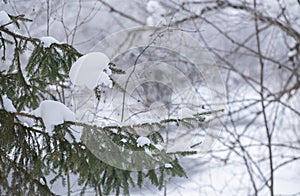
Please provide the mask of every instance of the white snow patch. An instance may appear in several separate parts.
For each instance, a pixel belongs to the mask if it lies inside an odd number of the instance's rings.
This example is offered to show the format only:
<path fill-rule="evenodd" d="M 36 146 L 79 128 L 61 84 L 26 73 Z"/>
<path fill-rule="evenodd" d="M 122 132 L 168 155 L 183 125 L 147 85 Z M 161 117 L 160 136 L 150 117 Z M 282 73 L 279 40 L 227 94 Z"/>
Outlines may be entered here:
<path fill-rule="evenodd" d="M 151 143 L 151 142 L 147 137 L 141 136 L 137 139 L 137 147 L 142 147 L 146 145 L 150 145 Z"/>
<path fill-rule="evenodd" d="M 3 95 L 2 97 L 3 103 L 3 107 L 5 108 L 2 108 L 8 112 L 12 112 L 12 113 L 17 111 L 13 104 L 12 105 L 12 101 L 6 96 L 8 95 Z M 1 110 L 2 106 L 0 103 L 0 108 Z"/>
<path fill-rule="evenodd" d="M 296 55 L 297 54 L 297 50 L 294 49 L 294 50 L 289 51 L 288 53 L 288 57 L 292 57 Z"/>
<path fill-rule="evenodd" d="M 7 96 L 8 95 L 3 95 L 2 97 L 4 108 L 7 112 L 13 112 L 11 113 L 17 112 L 17 111 L 12 102 Z M 18 115 L 17 117 L 19 120 L 21 124 L 25 125 L 30 127 L 34 125 L 34 120 L 31 118 L 24 116 L 22 116 Z M 21 111 L 21 113 L 27 113 L 31 114 L 30 113 L 25 111 Z M 0 108 L 1 110 L 2 106 L 0 103 Z"/>
<path fill-rule="evenodd" d="M 151 16 L 149 16 L 148 18 L 147 16 L 146 24 L 149 26 L 155 26 L 156 24 L 156 23 L 155 19 Z"/>
<path fill-rule="evenodd" d="M 60 42 L 54 38 L 50 36 L 45 36 L 47 37 L 41 37 L 40 39 L 43 46 L 43 47 L 48 48 L 52 45 L 51 44 L 55 43 L 56 44 L 61 44 L 61 42 Z"/>
<path fill-rule="evenodd" d="M 30 118 L 31 117 L 21 116 L 16 117 L 18 118 L 23 125 L 31 127 L 34 125 L 34 119 Z M 30 114 L 30 112 L 25 111 L 21 111 L 21 113 Z"/>
<path fill-rule="evenodd" d="M 26 83 L 26 84 L 30 86 L 30 78 L 27 77 L 26 75 L 27 75 L 25 70 L 23 70 L 22 73 L 24 80 Z"/>
<path fill-rule="evenodd" d="M 81 57 L 73 64 L 69 73 L 69 78 L 70 76 L 71 81 L 74 85 L 83 86 L 85 86 L 91 90 L 93 90 L 97 85 L 101 85 L 106 86 L 110 88 L 112 88 L 112 82 L 110 78 L 109 79 L 109 75 L 111 75 L 111 70 L 110 70 L 108 65 L 110 60 L 109 59 L 106 55 L 100 52 L 92 52 Z"/>
<path fill-rule="evenodd" d="M 150 150 L 146 148 L 145 151 L 146 154 L 150 156 L 152 156 L 152 154 L 151 150 Z"/>
<path fill-rule="evenodd" d="M 161 151 L 161 150 L 166 149 L 160 144 L 154 144 L 155 148 L 156 148 Z"/>
<path fill-rule="evenodd" d="M 168 169 L 173 168 L 173 166 L 169 163 L 167 163 L 163 166 Z"/>
<path fill-rule="evenodd" d="M 37 116 L 42 118 L 46 128 L 50 135 L 53 130 L 55 125 L 63 124 L 65 120 L 66 121 L 75 121 L 75 114 L 68 108 L 63 104 L 59 102 L 51 100 L 44 100 L 46 101 L 42 101 L 37 109 L 33 111 L 33 114 Z"/>

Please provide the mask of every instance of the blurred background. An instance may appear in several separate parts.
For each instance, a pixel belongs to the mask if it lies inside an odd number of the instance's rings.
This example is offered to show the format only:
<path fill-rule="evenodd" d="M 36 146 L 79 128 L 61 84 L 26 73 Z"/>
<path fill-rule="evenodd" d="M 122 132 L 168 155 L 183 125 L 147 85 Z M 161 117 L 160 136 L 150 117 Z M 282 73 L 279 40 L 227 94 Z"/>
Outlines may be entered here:
<path fill-rule="evenodd" d="M 106 1 L 102 0 L 74 0 L 70 1 L 62 0 L 5 0 L 0 2 L 0 10 L 5 10 L 9 15 L 23 15 L 33 21 L 23 23 L 18 31 L 24 35 L 31 37 L 51 36 L 61 42 L 68 43 L 84 54 L 90 51 L 99 41 L 113 33 L 133 27 L 150 26 L 160 27 L 165 26 L 175 28 L 188 34 L 198 41 L 202 47 L 206 49 L 219 67 L 226 92 L 226 121 L 223 125 L 223 130 L 211 150 L 200 158 L 191 156 L 184 157 L 180 160 L 187 173 L 188 178 L 168 178 L 164 189 L 160 191 L 148 184 L 143 184 L 143 189 L 133 188 L 131 195 L 275 195 L 300 195 L 300 37 L 300 2 L 296 0 L 167 0 L 133 0 L 129 1 L 115 0 Z M 58 193 L 64 195 L 65 191 L 63 187 L 53 185 L 53 189 Z M 193 79 L 192 68 L 188 68 L 189 76 Z M 164 87 L 156 86 L 158 90 Z M 24 57 L 26 62 L 26 53 Z"/>

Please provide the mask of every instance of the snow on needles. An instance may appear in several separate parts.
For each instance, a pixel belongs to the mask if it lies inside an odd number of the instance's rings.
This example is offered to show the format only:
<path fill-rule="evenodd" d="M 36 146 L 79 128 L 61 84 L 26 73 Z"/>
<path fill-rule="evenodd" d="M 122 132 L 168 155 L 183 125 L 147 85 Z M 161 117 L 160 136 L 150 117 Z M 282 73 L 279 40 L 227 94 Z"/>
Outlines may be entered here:
<path fill-rule="evenodd" d="M 5 110 L 8 112 L 14 113 L 17 112 L 17 111 L 11 100 L 6 96 L 8 95 L 3 95 L 2 98 L 4 109 Z M 34 120 L 30 118 L 22 116 L 19 116 L 17 117 L 23 125 L 32 126 L 34 124 Z M 28 113 L 25 111 L 21 111 L 21 113 Z M 0 108 L 1 110 L 2 106 L 0 103 Z"/>
<path fill-rule="evenodd" d="M 104 54 L 100 52 L 92 52 L 81 57 L 73 64 L 70 70 L 69 75 L 71 82 L 75 85 L 82 86 L 86 86 L 88 89 L 93 90 L 97 85 L 101 85 L 106 86 L 110 88 L 112 88 L 112 82 L 109 76 L 110 74 L 111 76 L 111 70 L 109 69 L 109 65 L 108 65 L 110 61 L 108 57 Z"/>
<path fill-rule="evenodd" d="M 168 169 L 170 169 L 174 167 L 169 163 L 167 163 L 163 166 Z"/>
<path fill-rule="evenodd" d="M 75 114 L 68 108 L 63 104 L 59 102 L 50 100 L 44 100 L 46 101 L 42 101 L 37 109 L 33 111 L 34 115 L 42 118 L 46 128 L 50 135 L 53 130 L 55 125 L 63 124 L 65 120 L 66 121 L 74 121 L 75 119 Z"/>
<path fill-rule="evenodd" d="M 12 113 L 17 111 L 13 104 L 12 105 L 12 101 L 5 95 L 3 95 L 2 98 L 3 102 L 3 106 L 6 111 L 8 112 L 12 112 Z M 0 110 L 2 107 L 0 103 L 0 105 Z"/>
<path fill-rule="evenodd" d="M 54 38 L 50 36 L 45 36 L 47 37 L 41 37 L 40 39 L 43 46 L 43 47 L 48 48 L 52 45 L 51 44 L 55 43 L 56 44 L 61 44 L 61 42 L 60 42 Z"/>
<path fill-rule="evenodd" d="M 146 145 L 150 145 L 151 143 L 151 142 L 147 137 L 141 136 L 137 139 L 137 147 L 142 147 Z"/>

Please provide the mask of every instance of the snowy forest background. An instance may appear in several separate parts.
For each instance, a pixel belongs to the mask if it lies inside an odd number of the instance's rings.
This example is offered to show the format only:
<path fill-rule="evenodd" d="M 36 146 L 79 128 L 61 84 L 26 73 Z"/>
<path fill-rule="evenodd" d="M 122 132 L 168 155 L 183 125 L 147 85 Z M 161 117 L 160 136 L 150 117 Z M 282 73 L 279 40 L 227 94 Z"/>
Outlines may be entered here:
<path fill-rule="evenodd" d="M 48 194 L 71 195 L 100 195 L 104 194 L 157 195 L 300 195 L 300 171 L 300 39 L 300 0 L 201 0 L 197 1 L 169 0 L 165 1 L 147 0 L 118 1 L 88 0 L 57 1 L 53 0 L 1 0 L 0 11 L 4 11 L 9 15 L 9 23 L 5 22 L 4 12 L 0 13 L 0 50 L 2 57 L 0 68 L 0 109 L 0 195 Z M 42 100 L 56 100 L 71 108 L 68 91 L 71 84 L 68 78 L 69 67 L 82 55 L 86 54 L 101 40 L 113 33 L 126 29 L 145 25 L 158 27 L 165 26 L 174 28 L 189 34 L 200 42 L 216 62 L 219 67 L 226 91 L 226 105 L 223 115 L 227 117 L 223 124 L 222 131 L 211 149 L 201 157 L 187 153 L 172 155 L 172 168 L 164 167 L 152 171 L 130 172 L 113 169 L 95 158 L 76 140 L 76 136 L 64 140 L 68 133 L 72 136 L 72 119 L 65 119 L 66 123 L 56 127 L 54 135 L 44 131 L 39 117 L 34 115 L 34 111 Z M 58 42 L 48 46 L 41 42 L 41 38 L 47 36 L 55 38 Z M 129 57 L 125 55 L 123 60 L 130 64 L 130 58 L 138 58 L 138 49 Z M 123 65 L 117 62 L 111 62 L 116 64 L 115 74 L 122 74 Z M 157 53 L 152 51 L 147 54 L 149 59 Z M 157 140 L 156 136 L 151 136 L 151 142 Z M 28 126 L 35 121 L 35 127 Z M 46 55 L 59 55 L 52 58 Z M 192 70 L 187 70 L 188 74 L 192 74 Z M 130 134 L 129 139 L 136 137 Z M 105 100 L 105 94 L 100 99 Z M 110 137 L 116 138 L 118 134 Z"/>

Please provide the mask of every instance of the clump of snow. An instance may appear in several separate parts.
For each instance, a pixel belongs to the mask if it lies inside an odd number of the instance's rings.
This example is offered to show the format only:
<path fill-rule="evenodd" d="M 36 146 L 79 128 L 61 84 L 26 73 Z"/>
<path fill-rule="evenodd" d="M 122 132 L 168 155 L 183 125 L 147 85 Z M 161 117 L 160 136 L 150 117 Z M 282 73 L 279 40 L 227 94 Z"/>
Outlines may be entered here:
<path fill-rule="evenodd" d="M 7 96 L 8 95 L 3 95 L 2 97 L 4 109 L 5 110 L 8 112 L 13 112 L 11 113 L 17 112 L 17 111 L 12 102 Z M 31 118 L 23 116 L 19 115 L 21 116 L 17 116 L 17 117 L 19 120 L 23 125 L 32 126 L 34 124 L 34 120 Z M 21 111 L 21 113 L 28 113 L 30 112 Z M 0 103 L 0 108 L 1 110 L 2 106 Z"/>
<path fill-rule="evenodd" d="M 3 103 L 3 107 L 5 108 L 2 108 L 8 112 L 12 112 L 12 113 L 17 111 L 12 102 L 7 96 L 8 95 L 3 95 L 2 97 Z M 1 110 L 2 106 L 0 103 L 0 108 Z"/>
<path fill-rule="evenodd" d="M 137 147 L 142 147 L 146 145 L 150 145 L 151 143 L 151 142 L 147 137 L 141 136 L 137 139 Z"/>
<path fill-rule="evenodd" d="M 6 25 L 11 22 L 11 20 L 7 13 L 4 11 L 0 11 L 0 26 L 7 25 L 4 27 L 11 31 L 13 30 L 13 26 L 12 24 Z"/>
<path fill-rule="evenodd" d="M 42 118 L 46 128 L 50 134 L 53 130 L 55 125 L 63 124 L 65 120 L 66 121 L 74 121 L 75 119 L 75 114 L 68 108 L 63 104 L 59 102 L 51 100 L 44 100 L 46 101 L 42 101 L 37 109 L 33 111 L 33 115 L 37 116 Z"/>
<path fill-rule="evenodd" d="M 295 49 L 292 50 L 288 52 L 288 57 L 292 57 L 296 55 L 297 54 L 297 50 Z"/>
<path fill-rule="evenodd" d="M 61 44 L 61 42 L 60 42 L 54 38 L 50 36 L 45 36 L 47 37 L 41 37 L 40 39 L 43 46 L 43 47 L 48 48 L 54 43 L 57 44 Z"/>
<path fill-rule="evenodd" d="M 144 152 L 148 155 L 151 156 L 153 156 L 152 152 L 150 152 L 152 151 L 146 148 Z"/>
<path fill-rule="evenodd" d="M 160 144 L 154 144 L 155 148 L 156 148 L 161 151 L 161 150 L 166 149 Z"/>
<path fill-rule="evenodd" d="M 168 169 L 170 169 L 174 167 L 169 163 L 167 163 L 163 166 Z"/>
<path fill-rule="evenodd" d="M 109 65 L 108 65 L 110 61 L 108 57 L 104 54 L 100 52 L 92 52 L 81 57 L 73 64 L 69 73 L 69 78 L 70 76 L 71 81 L 74 85 L 83 86 L 85 86 L 91 90 L 92 90 L 98 85 L 106 86 L 110 88 L 112 88 L 112 82 L 109 76 L 110 74 L 111 76 L 111 70 L 109 69 Z"/>

